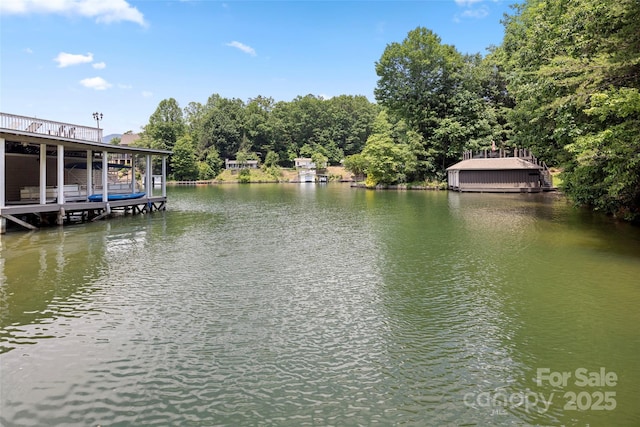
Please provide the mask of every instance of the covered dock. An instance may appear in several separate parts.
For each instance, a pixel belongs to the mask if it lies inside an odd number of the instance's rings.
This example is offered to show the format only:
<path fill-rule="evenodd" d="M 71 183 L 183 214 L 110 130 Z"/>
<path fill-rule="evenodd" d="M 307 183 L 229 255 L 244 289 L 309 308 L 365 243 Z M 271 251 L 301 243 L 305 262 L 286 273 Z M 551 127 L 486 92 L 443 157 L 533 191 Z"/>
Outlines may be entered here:
<path fill-rule="evenodd" d="M 486 150 L 476 153 L 469 151 L 463 153 L 463 160 L 447 168 L 448 189 L 463 192 L 531 192 L 554 191 L 551 174 L 546 164 L 539 161 L 528 149 L 514 149 L 512 153 L 505 150 Z"/>
<path fill-rule="evenodd" d="M 61 225 L 76 220 L 95 220 L 107 217 L 114 211 L 136 214 L 166 209 L 166 188 L 167 158 L 171 151 L 106 144 L 102 142 L 102 130 L 96 127 L 90 127 L 4 113 L 0 113 L 0 233 L 6 232 L 8 222 L 30 229 L 36 229 L 43 225 L 56 224 Z M 161 184 L 154 192 L 153 173 L 154 160 L 157 168 L 161 169 Z M 109 160 L 128 156 L 131 160 L 129 167 Z"/>

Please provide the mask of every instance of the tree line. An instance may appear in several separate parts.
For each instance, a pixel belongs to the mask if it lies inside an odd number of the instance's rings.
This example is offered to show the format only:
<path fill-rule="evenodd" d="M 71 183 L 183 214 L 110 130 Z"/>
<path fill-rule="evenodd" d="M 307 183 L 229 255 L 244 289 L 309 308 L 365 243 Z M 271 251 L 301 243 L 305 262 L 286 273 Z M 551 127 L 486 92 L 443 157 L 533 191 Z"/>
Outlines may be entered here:
<path fill-rule="evenodd" d="M 365 96 L 344 95 L 328 99 L 311 95 L 297 97 L 292 102 L 279 102 L 261 96 L 245 101 L 211 95 L 205 104 L 191 102 L 182 110 L 174 99 L 162 100 L 144 128 L 141 145 L 172 150 L 171 172 L 176 179 L 210 179 L 220 171 L 224 158 L 257 158 L 267 167 L 291 166 L 295 156 L 322 158 L 333 164 L 343 163 L 353 173 L 366 175 L 368 185 L 445 180 L 445 168 L 458 161 L 465 150 L 524 147 L 532 149 L 541 160 L 562 169 L 563 190 L 577 203 L 633 221 L 640 221 L 640 1 L 630 0 L 526 0 L 503 18 L 505 33 L 501 46 L 492 46 L 486 56 L 463 54 L 425 27 L 411 30 L 403 41 L 388 44 L 374 68 L 379 78 L 374 92 L 377 103 L 370 103 Z"/>
<path fill-rule="evenodd" d="M 226 159 L 259 160 L 268 167 L 292 167 L 295 157 L 311 157 L 320 158 L 331 164 L 339 164 L 345 157 L 362 151 L 370 134 L 379 107 L 362 96 L 343 95 L 329 99 L 312 95 L 300 96 L 289 102 L 275 102 L 272 98 L 259 96 L 245 102 L 239 99 L 229 99 L 213 93 L 205 103 L 191 102 L 182 110 L 174 98 L 162 100 L 145 127 L 139 144 L 148 147 L 173 150 L 173 154 L 170 163 L 170 174 L 176 179 L 211 179 L 219 173 Z"/>

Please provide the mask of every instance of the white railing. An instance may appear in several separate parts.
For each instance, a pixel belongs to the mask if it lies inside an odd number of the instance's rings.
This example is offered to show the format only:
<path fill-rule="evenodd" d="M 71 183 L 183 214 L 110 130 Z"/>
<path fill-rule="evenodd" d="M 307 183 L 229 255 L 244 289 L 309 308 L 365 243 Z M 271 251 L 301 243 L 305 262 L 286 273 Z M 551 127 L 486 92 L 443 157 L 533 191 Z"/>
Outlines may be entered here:
<path fill-rule="evenodd" d="M 463 160 L 482 158 L 501 158 L 512 157 L 527 160 L 535 164 L 539 164 L 538 160 L 529 149 L 515 148 L 511 151 L 506 149 L 501 148 L 496 150 L 488 150 L 486 149 L 475 152 L 472 150 L 463 151 Z"/>
<path fill-rule="evenodd" d="M 102 142 L 102 129 L 54 121 L 31 117 L 21 116 L 0 112 L 0 128 L 41 135 L 55 136 L 83 141 Z"/>

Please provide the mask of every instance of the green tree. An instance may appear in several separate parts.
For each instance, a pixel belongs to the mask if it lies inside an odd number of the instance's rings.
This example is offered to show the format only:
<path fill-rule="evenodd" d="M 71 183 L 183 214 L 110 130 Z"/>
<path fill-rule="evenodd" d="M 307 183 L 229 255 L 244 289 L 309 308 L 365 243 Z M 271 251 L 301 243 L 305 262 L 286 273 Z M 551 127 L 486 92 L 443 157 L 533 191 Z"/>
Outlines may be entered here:
<path fill-rule="evenodd" d="M 640 3 L 634 0 L 575 0 L 529 0 L 515 9 L 516 13 L 505 20 L 505 37 L 499 53 L 509 82 L 508 88 L 516 103 L 511 117 L 514 130 L 513 141 L 522 146 L 533 147 L 544 160 L 564 164 L 566 170 L 564 176 L 567 194 L 579 203 L 633 220 L 639 219 L 637 148 L 639 137 L 637 95 L 640 85 Z"/>
<path fill-rule="evenodd" d="M 161 101 L 156 109 L 149 119 L 149 123 L 144 127 L 144 131 L 150 138 L 152 142 L 151 144 L 152 148 L 171 150 L 174 146 L 179 138 L 184 134 L 185 128 L 182 112 L 177 102 L 174 98 L 170 98 Z"/>
<path fill-rule="evenodd" d="M 357 177 L 364 175 L 368 166 L 365 158 L 362 154 L 358 153 L 359 154 L 353 154 L 345 157 L 343 165 L 346 170 L 350 172 Z"/>
<path fill-rule="evenodd" d="M 567 150 L 576 156 L 576 160 L 565 173 L 565 189 L 577 202 L 630 221 L 640 222 L 640 144 L 636 141 L 640 140 L 640 92 L 634 88 L 622 88 L 591 96 L 591 107 L 584 112 L 589 116 L 596 117 L 598 121 L 608 125 L 599 130 L 576 138 L 576 142 L 567 146 Z"/>
<path fill-rule="evenodd" d="M 236 154 L 236 159 L 237 163 L 241 166 L 241 170 L 242 169 L 246 168 L 247 163 L 249 159 L 248 154 L 246 151 L 238 151 Z"/>
<path fill-rule="evenodd" d="M 328 163 L 328 157 L 323 154 L 319 152 L 314 152 L 311 157 L 312 161 L 316 166 L 316 169 L 324 169 L 327 167 Z"/>
<path fill-rule="evenodd" d="M 214 172 L 216 175 L 220 173 L 224 164 L 224 162 L 217 151 L 214 147 L 210 147 L 206 154 L 205 159 L 206 162 Z"/>
<path fill-rule="evenodd" d="M 270 125 L 270 116 L 275 104 L 273 98 L 259 96 L 249 100 L 245 108 L 245 118 L 246 134 L 248 140 L 245 148 L 249 151 L 258 152 L 263 155 L 275 147 L 274 134 Z"/>
<path fill-rule="evenodd" d="M 215 172 L 207 162 L 202 161 L 198 161 L 197 163 L 198 175 L 198 180 L 209 180 L 213 179 L 217 175 Z"/>
<path fill-rule="evenodd" d="M 279 155 L 275 152 L 274 151 L 270 151 L 266 153 L 265 159 L 263 165 L 268 168 L 278 167 L 279 158 Z"/>
<path fill-rule="evenodd" d="M 190 136 L 184 136 L 179 138 L 174 147 L 171 163 L 173 178 L 177 180 L 194 180 L 198 178 L 199 169 L 193 142 Z"/>
<path fill-rule="evenodd" d="M 470 141 L 486 139 L 491 130 L 484 115 L 485 105 L 480 95 L 482 86 L 475 71 L 481 61 L 478 56 L 462 55 L 452 46 L 441 43 L 441 39 L 433 32 L 425 28 L 417 28 L 409 33 L 407 38 L 401 43 L 392 43 L 387 46 L 381 58 L 376 64 L 376 73 L 380 76 L 375 92 L 376 99 L 392 115 L 405 120 L 408 126 L 422 136 L 423 147 L 412 151 L 418 155 L 416 177 L 425 177 L 436 172 L 443 173 L 447 165 L 457 160 Z M 435 166 L 437 170 L 426 169 L 425 165 Z"/>
<path fill-rule="evenodd" d="M 205 151 L 211 146 L 215 147 L 222 158 L 232 158 L 236 152 L 242 148 L 242 144 L 246 140 L 245 117 L 244 102 L 238 99 L 229 99 L 223 98 L 217 94 L 210 96 L 204 109 L 200 123 L 201 128 L 200 139 L 198 142 L 198 150 Z"/>
<path fill-rule="evenodd" d="M 374 186 L 380 184 L 386 185 L 401 182 L 406 182 L 408 176 L 414 174 L 415 161 L 415 157 L 407 144 L 395 142 L 392 135 L 393 128 L 387 119 L 387 113 L 382 111 L 376 119 L 373 126 L 374 132 L 369 137 L 362 153 L 362 156 L 366 165 L 367 182 L 367 186 Z"/>

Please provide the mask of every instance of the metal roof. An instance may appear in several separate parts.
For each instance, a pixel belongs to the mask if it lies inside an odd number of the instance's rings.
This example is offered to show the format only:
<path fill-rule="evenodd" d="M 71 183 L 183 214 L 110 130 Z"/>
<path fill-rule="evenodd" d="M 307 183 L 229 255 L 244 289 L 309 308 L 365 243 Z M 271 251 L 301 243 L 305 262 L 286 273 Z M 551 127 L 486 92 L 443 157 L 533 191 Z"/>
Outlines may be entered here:
<path fill-rule="evenodd" d="M 541 166 L 521 158 L 513 157 L 505 157 L 503 158 L 485 158 L 469 159 L 461 161 L 453 165 L 445 170 L 451 170 L 539 170 L 543 169 Z"/>

